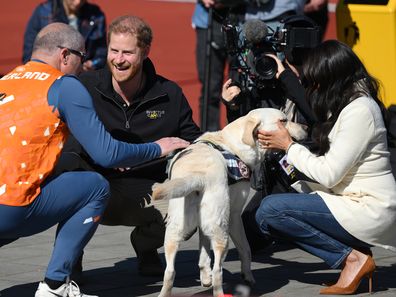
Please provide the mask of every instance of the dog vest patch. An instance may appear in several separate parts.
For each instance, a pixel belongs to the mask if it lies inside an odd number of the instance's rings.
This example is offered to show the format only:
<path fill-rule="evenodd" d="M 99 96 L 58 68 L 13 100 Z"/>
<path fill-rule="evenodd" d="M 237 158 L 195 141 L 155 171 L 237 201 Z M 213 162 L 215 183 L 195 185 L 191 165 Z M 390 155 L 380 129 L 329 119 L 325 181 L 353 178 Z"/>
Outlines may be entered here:
<path fill-rule="evenodd" d="M 223 157 L 226 161 L 227 166 L 228 184 L 230 185 L 242 180 L 250 180 L 252 172 L 250 168 L 237 156 L 217 145 L 208 141 L 201 140 L 193 142 L 195 143 L 199 142 L 208 145 L 222 153 Z M 171 173 L 173 165 L 177 160 L 186 154 L 190 153 L 192 150 L 187 148 L 176 155 L 175 159 L 169 160 L 167 165 L 166 172 L 168 173 L 168 177 L 171 178 Z"/>
<path fill-rule="evenodd" d="M 251 171 L 249 167 L 237 156 L 217 145 L 208 141 L 199 140 L 195 142 L 200 142 L 208 145 L 220 151 L 225 159 L 227 164 L 228 184 L 230 185 L 235 183 L 241 180 L 249 180 L 251 176 Z"/>
<path fill-rule="evenodd" d="M 221 152 L 227 163 L 228 183 L 231 184 L 235 183 L 241 180 L 249 180 L 251 176 L 251 171 L 249 167 L 240 159 L 235 155 L 230 153 L 230 152 L 223 150 Z"/>

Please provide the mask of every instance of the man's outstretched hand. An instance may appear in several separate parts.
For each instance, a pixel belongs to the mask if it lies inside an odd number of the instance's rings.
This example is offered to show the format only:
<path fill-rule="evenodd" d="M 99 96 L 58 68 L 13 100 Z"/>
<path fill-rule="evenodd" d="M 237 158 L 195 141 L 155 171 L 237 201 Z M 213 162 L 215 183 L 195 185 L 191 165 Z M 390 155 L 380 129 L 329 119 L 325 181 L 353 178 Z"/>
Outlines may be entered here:
<path fill-rule="evenodd" d="M 175 150 L 180 149 L 187 147 L 190 143 L 189 142 L 177 137 L 164 137 L 154 142 L 161 146 L 161 157 L 164 156 L 168 155 L 170 153 Z"/>

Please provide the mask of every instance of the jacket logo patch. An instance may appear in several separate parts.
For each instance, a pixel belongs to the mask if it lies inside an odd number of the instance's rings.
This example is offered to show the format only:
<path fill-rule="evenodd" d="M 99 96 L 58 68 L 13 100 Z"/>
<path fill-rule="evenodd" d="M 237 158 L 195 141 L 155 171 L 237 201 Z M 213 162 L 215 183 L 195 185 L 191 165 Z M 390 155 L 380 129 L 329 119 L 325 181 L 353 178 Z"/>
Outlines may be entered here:
<path fill-rule="evenodd" d="M 146 114 L 149 119 L 157 119 L 163 117 L 161 116 L 165 114 L 165 111 L 157 110 L 148 110 L 147 109 Z"/>

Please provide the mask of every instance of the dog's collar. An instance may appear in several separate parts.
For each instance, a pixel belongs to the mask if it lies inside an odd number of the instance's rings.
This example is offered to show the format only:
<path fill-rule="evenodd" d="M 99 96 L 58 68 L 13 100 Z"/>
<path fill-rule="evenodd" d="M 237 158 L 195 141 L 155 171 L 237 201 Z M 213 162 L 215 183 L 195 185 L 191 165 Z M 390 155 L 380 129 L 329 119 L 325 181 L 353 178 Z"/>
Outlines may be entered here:
<path fill-rule="evenodd" d="M 236 155 L 226 150 L 222 147 L 216 144 L 206 140 L 197 140 L 192 143 L 202 143 L 208 145 L 221 152 L 227 164 L 228 184 L 230 185 L 242 180 L 250 180 L 251 174 L 251 169 Z"/>

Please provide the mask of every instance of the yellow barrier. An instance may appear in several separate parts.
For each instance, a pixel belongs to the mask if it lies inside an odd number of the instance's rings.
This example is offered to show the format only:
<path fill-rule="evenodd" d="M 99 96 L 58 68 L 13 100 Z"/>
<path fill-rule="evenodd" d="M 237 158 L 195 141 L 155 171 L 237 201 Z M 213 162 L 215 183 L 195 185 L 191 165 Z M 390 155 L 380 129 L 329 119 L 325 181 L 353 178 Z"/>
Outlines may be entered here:
<path fill-rule="evenodd" d="M 384 103 L 387 107 L 396 106 L 396 0 L 340 0 L 336 8 L 337 36 L 338 40 L 345 42 L 350 46 L 363 62 L 370 73 L 380 81 L 381 85 L 381 97 Z"/>

